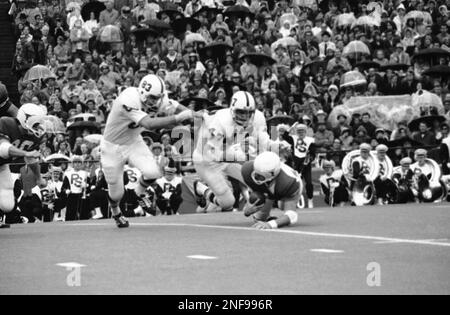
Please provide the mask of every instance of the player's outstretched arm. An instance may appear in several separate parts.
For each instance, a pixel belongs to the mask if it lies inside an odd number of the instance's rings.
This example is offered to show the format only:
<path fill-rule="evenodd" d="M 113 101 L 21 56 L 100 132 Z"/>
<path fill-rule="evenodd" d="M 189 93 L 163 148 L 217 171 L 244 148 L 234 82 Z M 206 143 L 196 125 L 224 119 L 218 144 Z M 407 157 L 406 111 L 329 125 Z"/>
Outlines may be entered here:
<path fill-rule="evenodd" d="M 193 118 L 198 118 L 198 116 L 202 117 L 202 114 L 197 113 L 191 110 L 186 110 L 178 114 L 170 116 L 164 117 L 152 117 L 149 115 L 145 116 L 139 123 L 139 125 L 146 129 L 151 130 L 165 128 L 178 125 L 186 121 L 191 121 L 195 119 Z"/>
<path fill-rule="evenodd" d="M 41 155 L 38 151 L 33 151 L 29 152 L 19 149 L 14 146 L 8 141 L 4 139 L 0 141 L 0 157 L 5 159 L 19 157 L 23 157 L 33 159 L 38 159 L 42 156 Z"/>

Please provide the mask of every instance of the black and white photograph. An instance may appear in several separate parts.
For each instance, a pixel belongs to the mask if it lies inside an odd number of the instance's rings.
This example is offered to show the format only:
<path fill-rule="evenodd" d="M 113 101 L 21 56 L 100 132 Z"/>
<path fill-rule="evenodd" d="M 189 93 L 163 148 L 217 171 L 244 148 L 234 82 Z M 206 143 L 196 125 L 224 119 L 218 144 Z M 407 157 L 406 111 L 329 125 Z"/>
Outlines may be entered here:
<path fill-rule="evenodd" d="M 304 295 L 450 295 L 450 0 L 162 0 L 0 0 L 0 295 L 143 295 L 173 297 L 167 301 L 156 298 L 150 302 L 172 311 L 201 313 L 232 311 L 280 312 L 284 303 L 276 298 Z"/>

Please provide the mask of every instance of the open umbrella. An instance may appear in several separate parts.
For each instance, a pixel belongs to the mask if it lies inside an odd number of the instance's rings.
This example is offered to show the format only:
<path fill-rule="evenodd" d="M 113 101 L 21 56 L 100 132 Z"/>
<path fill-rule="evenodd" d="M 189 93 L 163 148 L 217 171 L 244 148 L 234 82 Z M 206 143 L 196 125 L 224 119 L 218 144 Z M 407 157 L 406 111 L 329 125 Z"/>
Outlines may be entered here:
<path fill-rule="evenodd" d="M 197 18 L 202 15 L 206 17 L 208 20 L 211 19 L 219 14 L 220 14 L 224 11 L 222 9 L 214 7 L 203 6 L 203 7 L 192 15 L 193 18 Z"/>
<path fill-rule="evenodd" d="M 302 73 L 307 73 L 308 68 L 310 70 L 310 74 L 315 75 L 319 72 L 319 71 L 321 67 L 324 71 L 326 68 L 327 62 L 325 61 L 313 61 L 315 62 L 310 62 L 305 64 L 302 69 Z"/>
<path fill-rule="evenodd" d="M 171 29 L 171 28 L 170 24 L 164 22 L 158 19 L 151 19 L 145 22 L 145 24 L 149 26 L 151 28 L 156 30 L 160 30 L 162 31 Z"/>
<path fill-rule="evenodd" d="M 391 141 L 388 143 L 388 147 L 391 148 L 398 148 L 413 147 L 417 147 L 422 145 L 422 144 L 408 137 L 403 137 L 403 138 Z"/>
<path fill-rule="evenodd" d="M 419 59 L 417 58 L 423 59 L 427 59 L 445 57 L 447 58 L 450 57 L 450 52 L 446 50 L 439 48 L 428 48 L 430 49 L 426 49 L 420 50 L 420 51 L 413 55 L 412 60 Z"/>
<path fill-rule="evenodd" d="M 100 133 L 101 129 L 101 125 L 98 123 L 90 121 L 78 121 L 76 122 L 75 122 L 68 127 L 67 130 L 72 131 L 81 131 L 86 129 L 93 132 Z"/>
<path fill-rule="evenodd" d="M 412 19 L 417 20 L 415 19 L 420 19 L 424 21 L 424 23 L 429 24 L 429 25 L 432 24 L 432 19 L 431 15 L 427 12 L 423 11 L 414 10 L 409 12 L 404 16 L 406 22 L 408 19 Z"/>
<path fill-rule="evenodd" d="M 225 16 L 241 18 L 243 19 L 248 16 L 253 17 L 254 17 L 254 15 L 247 7 L 240 5 L 235 5 L 228 7 L 224 12 L 224 14 Z"/>
<path fill-rule="evenodd" d="M 336 26 L 340 27 L 344 26 L 348 26 L 353 24 L 356 20 L 356 19 L 353 13 L 345 13 L 338 15 L 338 17 L 336 19 Z"/>
<path fill-rule="evenodd" d="M 352 87 L 367 84 L 367 81 L 363 74 L 357 71 L 350 71 L 342 75 L 340 83 L 340 87 L 343 88 L 348 87 Z"/>
<path fill-rule="evenodd" d="M 295 14 L 291 13 L 287 13 L 285 14 L 284 14 L 280 17 L 279 22 L 280 26 L 283 26 L 286 22 L 290 24 L 292 27 L 297 21 L 297 17 Z"/>
<path fill-rule="evenodd" d="M 386 70 L 399 71 L 406 71 L 409 67 L 409 65 L 405 64 L 387 64 L 379 67 L 379 70 L 383 72 L 388 71 Z"/>
<path fill-rule="evenodd" d="M 122 43 L 124 39 L 121 31 L 119 27 L 114 25 L 108 25 L 101 29 L 101 30 L 99 34 L 99 40 L 104 43 Z"/>
<path fill-rule="evenodd" d="M 363 61 L 356 64 L 355 67 L 358 67 L 361 71 L 370 69 L 371 68 L 379 69 L 380 68 L 380 64 L 376 62 L 372 61 Z"/>
<path fill-rule="evenodd" d="M 150 28 L 144 27 L 146 28 L 136 28 L 131 31 L 131 33 L 135 35 L 137 40 L 139 41 L 143 41 L 147 39 L 150 36 L 157 37 L 161 34 L 156 30 L 155 29 L 148 27 Z"/>
<path fill-rule="evenodd" d="M 85 4 L 84 4 L 81 10 L 81 14 L 84 21 L 86 21 L 90 20 L 90 16 L 91 12 L 93 12 L 97 21 L 99 20 L 100 12 L 106 9 L 106 7 L 103 2 L 97 1 L 91 1 Z"/>
<path fill-rule="evenodd" d="M 180 101 L 180 105 L 181 104 L 187 107 L 192 103 L 194 103 L 194 110 L 196 111 L 204 109 L 208 109 L 211 107 L 215 106 L 215 104 L 211 101 L 209 99 L 196 97 L 190 97 Z"/>
<path fill-rule="evenodd" d="M 40 65 L 36 65 L 29 69 L 25 74 L 22 81 L 27 82 L 37 80 L 45 80 L 51 78 L 55 78 L 56 80 L 56 75 L 48 68 L 46 66 Z"/>
<path fill-rule="evenodd" d="M 84 137 L 85 142 L 86 141 L 93 144 L 100 144 L 100 143 L 103 139 L 103 135 L 99 134 L 91 134 Z"/>
<path fill-rule="evenodd" d="M 63 161 L 70 162 L 70 158 L 65 155 L 56 153 L 58 154 L 54 154 L 50 155 L 46 158 L 45 157 L 45 162 L 51 163 L 57 161 Z"/>
<path fill-rule="evenodd" d="M 419 130 L 419 125 L 422 123 L 426 123 L 428 127 L 432 127 L 436 121 L 440 124 L 444 123 L 447 119 L 443 116 L 435 115 L 430 115 L 428 116 L 423 116 L 413 120 L 408 124 L 408 128 L 412 131 L 416 131 Z"/>
<path fill-rule="evenodd" d="M 362 16 L 357 19 L 356 20 L 352 25 L 352 28 L 359 26 L 368 27 L 379 27 L 381 23 L 381 21 L 371 16 L 369 16 L 365 15 L 367 16 Z"/>
<path fill-rule="evenodd" d="M 250 53 L 243 55 L 240 59 L 242 60 L 248 58 L 250 59 L 250 62 L 258 67 L 260 67 L 264 65 L 265 64 L 272 65 L 276 63 L 276 59 L 275 61 L 271 56 L 261 53 Z"/>
<path fill-rule="evenodd" d="M 174 31 L 179 34 L 184 33 L 187 31 L 187 26 L 190 25 L 191 27 L 190 32 L 195 32 L 201 27 L 201 23 L 197 19 L 188 17 L 184 17 L 182 18 L 176 19 L 172 21 L 171 25 Z"/>
<path fill-rule="evenodd" d="M 157 13 L 157 17 L 158 19 L 162 19 L 163 15 L 167 15 L 172 21 L 178 18 L 183 18 L 184 16 L 184 14 L 176 9 L 172 9 L 168 8 L 170 9 L 165 9 Z"/>
<path fill-rule="evenodd" d="M 198 33 L 190 33 L 186 35 L 185 39 L 185 43 L 188 44 L 197 42 L 201 42 L 206 43 L 206 41 L 202 35 Z"/>
<path fill-rule="evenodd" d="M 352 41 L 344 47 L 342 56 L 350 56 L 358 54 L 369 55 L 370 55 L 370 50 L 367 45 L 363 42 L 358 40 L 353 40 L 355 41 Z"/>
<path fill-rule="evenodd" d="M 268 119 L 267 120 L 267 125 L 270 126 L 276 126 L 282 124 L 290 125 L 294 124 L 296 120 L 292 116 L 286 115 L 276 115 L 278 116 L 274 116 Z"/>
<path fill-rule="evenodd" d="M 435 66 L 428 69 L 423 72 L 422 75 L 427 75 L 433 77 L 437 77 L 450 78 L 450 67 L 446 65 L 438 65 L 440 66 Z"/>
<path fill-rule="evenodd" d="M 217 60 L 224 60 L 228 51 L 232 50 L 233 48 L 234 47 L 230 46 L 223 42 L 214 42 L 198 50 L 201 59 L 204 60 L 210 59 Z"/>
<path fill-rule="evenodd" d="M 374 12 L 381 16 L 383 10 L 383 6 L 378 2 L 370 2 L 367 6 L 367 11 L 370 12 Z"/>
<path fill-rule="evenodd" d="M 282 46 L 286 48 L 293 46 L 300 47 L 300 46 L 299 42 L 292 37 L 284 37 L 274 42 L 271 46 L 272 51 L 275 51 L 276 48 L 281 45 Z"/>

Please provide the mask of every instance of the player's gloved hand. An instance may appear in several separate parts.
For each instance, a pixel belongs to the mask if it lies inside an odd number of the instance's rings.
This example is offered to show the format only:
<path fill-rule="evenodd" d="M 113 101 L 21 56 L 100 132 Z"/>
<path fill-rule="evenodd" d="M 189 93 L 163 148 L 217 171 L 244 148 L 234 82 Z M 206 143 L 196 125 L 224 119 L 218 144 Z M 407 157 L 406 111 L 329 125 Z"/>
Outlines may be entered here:
<path fill-rule="evenodd" d="M 187 110 L 175 115 L 175 119 L 177 123 L 181 123 L 188 120 L 193 120 L 194 118 L 194 112 L 191 110 Z"/>
<path fill-rule="evenodd" d="M 271 229 L 271 226 L 266 222 L 260 221 L 258 221 L 251 227 L 261 230 Z"/>

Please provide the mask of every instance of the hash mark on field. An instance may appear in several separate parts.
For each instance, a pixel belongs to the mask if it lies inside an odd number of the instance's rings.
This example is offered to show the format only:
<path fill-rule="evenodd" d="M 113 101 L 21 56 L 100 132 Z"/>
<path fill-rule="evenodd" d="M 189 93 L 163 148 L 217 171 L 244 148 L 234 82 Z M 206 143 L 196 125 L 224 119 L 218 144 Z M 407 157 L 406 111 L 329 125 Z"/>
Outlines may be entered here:
<path fill-rule="evenodd" d="M 218 258 L 213 256 L 199 255 L 190 255 L 186 257 L 192 259 L 207 260 L 211 260 L 216 259 Z"/>
<path fill-rule="evenodd" d="M 325 253 L 344 253 L 344 251 L 343 250 L 339 250 L 325 249 L 313 249 L 309 250 L 312 252 Z"/>

